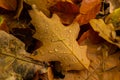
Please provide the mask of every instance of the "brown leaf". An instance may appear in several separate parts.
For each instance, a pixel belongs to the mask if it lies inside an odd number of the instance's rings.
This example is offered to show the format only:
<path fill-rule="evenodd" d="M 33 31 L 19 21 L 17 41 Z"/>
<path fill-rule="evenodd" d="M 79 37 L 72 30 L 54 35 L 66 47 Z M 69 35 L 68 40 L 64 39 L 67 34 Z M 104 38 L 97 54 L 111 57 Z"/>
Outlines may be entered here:
<path fill-rule="evenodd" d="M 32 55 L 33 59 L 37 59 L 37 60 L 50 62 L 51 61 L 57 61 L 61 62 L 62 68 L 64 70 L 80 70 L 89 66 L 89 61 L 86 56 L 86 51 L 87 47 L 86 45 L 82 46 L 79 46 L 76 40 L 79 30 L 79 24 L 77 23 L 72 23 L 72 24 L 68 26 L 64 26 L 60 21 L 59 17 L 55 14 L 54 14 L 52 18 L 50 18 L 46 17 L 43 13 L 39 11 L 35 8 L 34 7 L 32 11 L 30 11 L 30 17 L 31 15 L 33 25 L 35 25 L 36 31 L 36 33 L 32 36 L 35 38 L 41 41 L 44 44 L 40 48 L 33 52 L 38 54 L 34 56 L 33 57 Z"/>
<path fill-rule="evenodd" d="M 17 3 L 18 3 L 17 6 L 16 15 L 14 17 L 15 19 L 19 18 L 20 15 L 22 11 L 23 7 L 23 0 L 18 0 Z"/>
<path fill-rule="evenodd" d="M 35 61 L 30 58 L 29 59 L 29 54 L 25 51 L 25 47 L 24 42 L 23 44 L 20 40 L 13 36 L 1 30 L 0 31 L 0 79 L 3 80 L 11 80 L 10 78 L 12 77 L 16 79 L 11 79 L 13 80 L 17 80 L 18 78 L 24 78 L 25 80 L 29 80 L 33 78 L 34 77 L 34 73 L 37 71 L 42 72 L 40 73 L 45 73 L 45 70 L 48 68 L 42 67 L 45 65 L 41 62 Z M 17 76 L 12 75 L 10 74 L 14 74 Z M 23 79 L 19 79 L 21 80 Z"/>
<path fill-rule="evenodd" d="M 91 43 L 96 44 L 102 42 L 103 40 L 98 34 L 98 32 L 95 32 L 91 27 L 89 30 L 89 34 L 88 38 L 90 39 Z"/>
<path fill-rule="evenodd" d="M 107 55 L 106 58 L 102 58 L 105 57 L 102 55 L 106 52 L 109 52 L 109 50 L 113 49 L 115 46 L 108 44 L 110 45 L 105 44 L 101 43 L 103 44 L 90 44 L 92 43 L 88 40 L 85 40 L 83 44 L 87 44 L 88 46 L 88 58 L 89 58 L 91 62 L 88 70 L 85 70 L 73 72 L 68 72 L 65 74 L 65 78 L 62 80 L 120 80 L 120 76 L 119 78 L 120 74 L 119 70 L 120 68 L 120 63 L 119 65 L 120 61 L 119 59 L 120 55 L 120 52 L 113 52 L 112 55 L 108 53 L 108 57 Z M 102 45 L 106 45 L 107 47 L 106 49 L 105 46 Z M 61 79 L 56 79 L 59 80 Z"/>
<path fill-rule="evenodd" d="M 81 0 L 72 0 L 74 3 L 79 4 L 83 1 Z"/>
<path fill-rule="evenodd" d="M 99 33 L 99 37 L 100 36 L 108 42 L 112 44 L 117 45 L 119 48 L 120 46 L 120 37 L 116 35 L 115 28 L 113 25 L 114 24 L 109 23 L 111 24 L 105 24 L 105 22 L 101 19 L 92 19 L 91 21 L 90 19 L 90 24 L 94 31 L 98 32 Z"/>
<path fill-rule="evenodd" d="M 79 7 L 76 5 L 72 3 L 66 1 L 64 2 L 60 1 L 58 2 L 54 5 L 50 7 L 50 11 L 53 13 L 56 13 L 60 18 L 63 24 L 71 24 L 76 15 L 79 13 Z"/>
<path fill-rule="evenodd" d="M 84 32 L 78 40 L 79 45 L 80 44 L 85 40 L 88 38 L 89 39 L 91 43 L 96 44 L 97 44 L 103 41 L 103 40 L 98 34 L 98 32 L 95 32 L 91 27 L 86 31 Z M 85 25 L 84 27 L 86 27 Z M 89 26 L 90 26 L 90 25 L 89 24 Z"/>
<path fill-rule="evenodd" d="M 1 30 L 5 31 L 9 33 L 9 29 L 4 18 L 2 17 L 0 17 L 0 30 Z"/>
<path fill-rule="evenodd" d="M 96 17 L 96 16 L 99 12 L 101 5 L 101 0 L 83 0 L 81 4 L 80 10 L 80 14 L 76 17 L 75 21 L 79 22 L 79 24 L 82 24 L 80 25 L 88 23 L 90 19 L 92 19 Z"/>
<path fill-rule="evenodd" d="M 88 38 L 89 34 L 89 30 L 87 30 L 87 31 L 83 33 L 78 41 L 79 44 L 84 41 L 84 40 Z"/>
<path fill-rule="evenodd" d="M 6 9 L 6 10 L 10 10 L 11 11 L 16 10 L 17 4 L 17 0 L 0 0 L 0 7 Z"/>
<path fill-rule="evenodd" d="M 47 76 L 48 74 L 48 79 L 50 80 L 54 80 L 53 77 L 54 77 L 51 67 L 49 67 L 47 72 L 48 72 Z"/>
<path fill-rule="evenodd" d="M 79 9 L 78 6 L 69 2 L 65 2 L 59 1 L 61 2 L 57 2 L 54 6 L 50 7 L 50 11 L 53 12 L 59 12 L 67 14 L 75 14 L 79 13 Z"/>

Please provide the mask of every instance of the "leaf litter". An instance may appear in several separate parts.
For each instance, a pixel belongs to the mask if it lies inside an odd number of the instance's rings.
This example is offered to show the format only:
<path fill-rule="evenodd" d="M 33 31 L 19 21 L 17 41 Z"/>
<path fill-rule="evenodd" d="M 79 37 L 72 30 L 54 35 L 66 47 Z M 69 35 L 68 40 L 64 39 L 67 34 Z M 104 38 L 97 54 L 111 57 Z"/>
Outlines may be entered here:
<path fill-rule="evenodd" d="M 120 58 L 120 42 L 119 35 L 120 37 L 119 18 L 119 0 L 117 4 L 115 0 L 43 0 L 45 1 L 37 0 L 8 0 L 11 2 L 0 0 L 0 46 L 0 79 L 5 80 L 120 80 L 120 73 L 119 71 L 120 67 L 119 63 L 120 63 L 119 57 Z"/>

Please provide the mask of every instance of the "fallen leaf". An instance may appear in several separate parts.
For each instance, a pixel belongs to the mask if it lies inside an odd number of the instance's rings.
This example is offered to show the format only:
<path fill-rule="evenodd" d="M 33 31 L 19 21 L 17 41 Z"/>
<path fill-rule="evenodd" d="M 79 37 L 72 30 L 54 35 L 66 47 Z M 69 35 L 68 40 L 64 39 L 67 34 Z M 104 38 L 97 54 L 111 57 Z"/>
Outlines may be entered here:
<path fill-rule="evenodd" d="M 15 11 L 17 7 L 17 0 L 0 0 L 0 7 L 6 9 L 6 10 Z"/>
<path fill-rule="evenodd" d="M 91 21 L 90 19 L 91 28 L 92 26 L 93 30 L 99 33 L 99 37 L 100 36 L 104 39 L 110 43 L 111 43 L 118 46 L 119 48 L 120 46 L 120 41 L 119 36 L 116 36 L 115 27 L 111 24 L 105 24 L 103 20 L 101 19 L 92 19 Z"/>
<path fill-rule="evenodd" d="M 98 13 L 99 13 L 101 5 L 101 0 L 82 0 L 82 2 L 80 8 L 80 14 L 75 18 L 75 22 L 76 21 L 81 25 L 88 23 L 90 20 L 91 19 L 95 18 Z"/>
<path fill-rule="evenodd" d="M 98 32 L 94 31 L 90 26 L 89 32 L 89 36 L 88 37 L 91 42 L 91 43 L 96 44 L 97 44 L 104 41 L 98 34 Z"/>
<path fill-rule="evenodd" d="M 76 4 L 80 4 L 82 1 L 83 0 L 71 0 Z"/>
<path fill-rule="evenodd" d="M 120 26 L 119 22 L 120 24 L 120 8 L 119 8 L 117 9 L 116 9 L 110 14 L 105 18 L 105 23 L 110 24 L 108 23 L 112 23 L 114 25 L 115 29 L 119 28 Z"/>
<path fill-rule="evenodd" d="M 60 1 L 58 2 L 54 5 L 50 7 L 50 11 L 53 13 L 56 13 L 60 18 L 62 23 L 65 24 L 71 24 L 73 21 L 75 17 L 79 12 L 79 7 L 75 4 L 65 1 L 66 2 Z"/>
<path fill-rule="evenodd" d="M 78 41 L 79 44 L 83 42 L 84 40 L 88 38 L 89 34 L 89 30 L 87 30 L 87 31 L 83 33 Z"/>
<path fill-rule="evenodd" d="M 63 67 L 63 70 L 80 70 L 86 68 L 88 68 L 89 64 L 89 60 L 87 59 L 86 54 L 87 47 L 86 45 L 82 46 L 79 46 L 76 40 L 79 30 L 79 25 L 76 23 L 72 23 L 72 24 L 68 26 L 64 26 L 60 21 L 59 17 L 55 14 L 54 13 L 52 18 L 48 18 L 40 11 L 38 11 L 33 5 L 33 9 L 34 10 L 30 11 L 30 15 L 32 19 L 32 23 L 35 27 L 36 28 L 36 32 L 33 37 L 43 42 L 43 46 L 42 46 L 34 52 L 38 54 L 33 56 L 32 55 L 33 59 L 34 59 L 42 61 L 49 61 L 47 62 L 53 61 L 57 61 L 61 62 L 61 66 Z"/>
<path fill-rule="evenodd" d="M 90 24 L 85 24 L 87 25 L 82 25 L 80 28 L 82 29 L 80 30 L 85 30 L 82 28 L 86 28 L 86 30 L 88 26 L 88 30 L 83 32 L 80 37 L 79 39 L 78 37 L 78 41 L 79 45 L 85 40 L 88 38 L 89 38 L 90 42 L 94 44 L 97 44 L 103 41 L 103 40 L 98 34 L 98 32 L 96 32 L 91 28 Z M 83 31 L 80 31 L 80 33 L 81 32 Z"/>
<path fill-rule="evenodd" d="M 3 30 L 9 33 L 9 29 L 4 18 L 5 17 L 0 16 L 0 30 Z"/>
<path fill-rule="evenodd" d="M 112 52 L 112 56 L 110 52 L 109 54 L 109 50 L 113 49 L 115 47 L 112 45 L 108 45 L 103 43 L 97 44 L 93 44 L 88 40 L 90 39 L 85 39 L 87 40 L 84 40 L 83 44 L 89 45 L 88 46 L 88 57 L 90 61 L 91 62 L 89 67 L 88 70 L 77 71 L 73 71 L 65 73 L 66 74 L 64 79 L 62 80 L 118 80 L 120 79 L 119 75 L 120 75 L 119 71 L 120 67 L 119 62 L 120 62 L 119 60 L 120 54 L 119 54 L 120 52 Z M 103 55 L 104 51 L 108 52 L 108 55 L 104 61 L 103 59 Z M 107 47 L 106 49 L 103 45 L 106 45 Z M 57 79 L 55 80 L 59 80 L 61 79 Z M 102 67 L 104 66 L 105 68 Z"/>
<path fill-rule="evenodd" d="M 66 1 L 64 2 L 60 1 L 58 2 L 54 5 L 50 7 L 51 12 L 59 12 L 67 14 L 78 14 L 79 12 L 79 7 L 76 5 Z"/>
<path fill-rule="evenodd" d="M 0 66 L 1 64 L 0 69 L 0 79 L 3 80 L 8 80 L 13 79 L 17 80 L 18 79 L 23 80 L 21 79 L 29 80 L 33 78 L 35 74 L 36 70 L 37 71 L 43 72 L 43 68 L 45 73 L 45 68 L 47 73 L 47 67 L 43 67 L 45 66 L 44 63 L 37 61 L 32 60 L 29 56 L 29 54 L 25 51 L 24 47 L 25 49 L 25 45 L 19 40 L 13 36 L 1 30 L 0 31 Z"/>
<path fill-rule="evenodd" d="M 48 74 L 48 79 L 50 80 L 54 80 L 54 76 L 51 68 L 50 66 L 48 69 L 48 73 L 47 76 Z"/>
<path fill-rule="evenodd" d="M 110 13 L 112 13 L 115 9 L 119 8 L 120 2 L 120 0 L 116 1 L 112 0 L 106 0 L 106 3 L 107 1 L 110 5 Z"/>
<path fill-rule="evenodd" d="M 55 4 L 58 0 L 54 1 L 55 0 L 24 0 L 26 3 L 32 6 L 34 3 L 36 5 L 38 9 L 42 11 L 43 13 L 49 17 L 50 17 L 51 13 L 50 15 L 49 7 Z"/>

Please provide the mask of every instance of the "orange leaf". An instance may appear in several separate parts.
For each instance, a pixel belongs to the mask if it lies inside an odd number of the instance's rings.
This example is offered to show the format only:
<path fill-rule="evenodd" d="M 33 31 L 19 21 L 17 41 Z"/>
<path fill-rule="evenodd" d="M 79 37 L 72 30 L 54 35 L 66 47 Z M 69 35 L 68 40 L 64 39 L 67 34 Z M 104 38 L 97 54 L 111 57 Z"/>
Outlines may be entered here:
<path fill-rule="evenodd" d="M 91 19 L 95 18 L 98 13 L 99 13 L 101 5 L 101 0 L 83 0 L 81 4 L 80 10 L 80 14 L 76 17 L 75 21 L 79 22 L 79 24 L 82 24 L 80 25 L 88 23 L 90 19 Z"/>
<path fill-rule="evenodd" d="M 17 4 L 17 0 L 0 0 L 0 7 L 6 9 L 7 10 L 11 10 L 9 11 L 13 10 L 16 10 Z"/>
<path fill-rule="evenodd" d="M 99 36 L 97 32 L 95 32 L 91 27 L 90 29 L 83 33 L 79 39 L 78 42 L 78 44 L 80 44 L 85 40 L 88 38 L 92 44 L 97 44 L 103 41 L 103 39 Z"/>
<path fill-rule="evenodd" d="M 88 38 L 89 34 L 89 30 L 85 31 L 87 32 L 84 32 L 78 41 L 78 44 L 82 43 L 84 40 Z"/>

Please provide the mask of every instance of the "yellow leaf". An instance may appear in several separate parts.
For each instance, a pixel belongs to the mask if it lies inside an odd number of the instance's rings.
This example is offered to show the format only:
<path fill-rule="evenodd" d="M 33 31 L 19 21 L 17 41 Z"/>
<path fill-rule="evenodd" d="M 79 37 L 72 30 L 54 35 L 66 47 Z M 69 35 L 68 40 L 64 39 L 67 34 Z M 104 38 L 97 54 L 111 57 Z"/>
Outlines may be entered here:
<path fill-rule="evenodd" d="M 105 24 L 103 20 L 101 19 L 93 19 L 90 21 L 91 27 L 95 30 L 93 31 L 99 32 L 99 36 L 100 36 L 104 39 L 110 43 L 111 43 L 118 46 L 119 48 L 120 46 L 120 42 L 119 37 L 116 36 L 115 27 L 111 24 Z M 118 39 L 117 40 L 117 38 L 118 38 Z"/>
<path fill-rule="evenodd" d="M 73 23 L 69 26 L 64 26 L 60 21 L 59 17 L 55 14 L 54 13 L 52 18 L 47 18 L 42 12 L 37 10 L 38 9 L 32 9 L 34 10 L 30 11 L 30 15 L 32 18 L 32 23 L 35 27 L 36 28 L 36 32 L 34 36 L 33 37 L 43 42 L 43 46 L 36 50 L 35 53 L 39 53 L 37 55 L 31 56 L 35 59 L 42 61 L 60 61 L 62 66 L 64 70 L 80 70 L 86 68 L 88 68 L 90 62 L 89 61 L 86 56 L 87 45 L 79 46 L 76 40 L 79 31 L 79 27 L 78 23 Z"/>
<path fill-rule="evenodd" d="M 120 27 L 120 23 L 119 25 L 120 21 L 120 8 L 116 9 L 112 12 L 114 13 L 109 14 L 105 19 L 105 22 L 108 23 L 112 23 L 116 29 L 117 28 Z"/>

